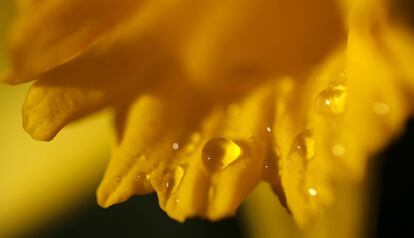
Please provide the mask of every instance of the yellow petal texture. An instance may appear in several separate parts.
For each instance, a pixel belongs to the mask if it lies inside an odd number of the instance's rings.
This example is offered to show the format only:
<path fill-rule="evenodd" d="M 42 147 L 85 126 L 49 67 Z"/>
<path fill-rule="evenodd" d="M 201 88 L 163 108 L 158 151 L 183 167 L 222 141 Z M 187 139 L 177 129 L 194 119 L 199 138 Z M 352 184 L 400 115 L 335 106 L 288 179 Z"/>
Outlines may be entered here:
<path fill-rule="evenodd" d="M 142 5 L 143 1 L 124 0 L 120 1 L 106 0 L 92 0 L 88 1 L 76 0 L 72 1 L 56 0 L 47 0 L 43 1 L 19 1 L 20 12 L 10 35 L 10 55 L 12 60 L 10 72 L 4 80 L 13 84 L 19 83 L 33 79 L 43 73 L 75 57 L 87 49 L 118 24 L 123 21 L 137 11 L 138 7 Z"/>
<path fill-rule="evenodd" d="M 350 33 L 348 51 L 339 50 L 339 53 L 331 58 L 307 80 L 307 84 L 293 86 L 287 98 L 283 102 L 283 94 L 279 94 L 282 99 L 277 98 L 276 103 L 274 127 L 275 154 L 280 156 L 280 173 L 282 187 L 286 196 L 288 206 L 299 225 L 305 226 L 323 211 L 324 207 L 329 207 L 335 197 L 331 189 L 340 181 L 347 180 L 359 182 L 365 173 L 367 158 L 371 157 L 391 138 L 397 135 L 402 129 L 404 121 L 409 112 L 407 102 L 402 85 L 395 78 L 392 68 L 381 60 L 380 56 L 369 51 L 369 41 L 359 41 L 359 35 Z M 367 88 L 371 89 L 368 94 Z"/>
<path fill-rule="evenodd" d="M 191 80 L 195 81 L 197 85 L 205 89 L 211 88 L 224 91 L 229 90 L 233 92 L 238 88 L 243 88 L 248 91 L 255 80 L 271 76 L 289 73 L 298 74 L 307 70 L 326 55 L 343 37 L 343 31 L 340 16 L 337 11 L 335 1 L 321 0 L 309 2 L 295 0 L 291 1 L 245 0 L 232 0 L 230 1 L 218 1 L 210 6 L 205 12 L 199 23 L 185 42 L 187 44 L 184 50 L 184 64 L 192 76 Z"/>
<path fill-rule="evenodd" d="M 299 1 L 242 0 L 214 1 L 162 0 L 142 3 L 124 0 L 113 5 L 112 1 L 64 2 L 39 1 L 39 11 L 33 12 L 34 1 L 20 1 L 21 13 L 12 35 L 12 63 L 10 83 L 17 83 L 36 78 L 27 96 L 23 109 L 23 126 L 35 139 L 50 140 L 68 123 L 107 106 L 115 107 L 119 142 L 97 193 L 98 202 L 103 208 L 122 202 L 136 194 L 157 193 L 161 207 L 174 219 L 182 221 L 189 217 L 200 216 L 215 220 L 232 215 L 252 189 L 262 180 L 268 182 L 301 228 L 310 226 L 338 200 L 337 187 L 342 184 L 359 186 L 365 174 L 367 160 L 402 131 L 404 121 L 411 113 L 410 96 L 414 84 L 412 67 L 413 50 L 411 34 L 389 23 L 384 2 L 371 0 L 344 0 L 340 9 L 336 1 L 320 0 L 309 2 Z M 39 35 L 29 47 L 27 39 L 35 33 Z M 75 19 L 68 18 L 74 12 L 78 12 Z"/>
<path fill-rule="evenodd" d="M 112 33 L 85 53 L 73 60 L 51 70 L 40 77 L 29 90 L 23 109 L 23 121 L 25 129 L 36 139 L 43 140 L 50 140 L 67 124 L 71 121 L 128 97 L 137 94 L 150 83 L 154 83 L 158 79 L 164 74 L 156 69 L 169 67 L 166 55 L 161 46 L 147 40 L 142 24 L 150 17 L 151 8 Z"/>
<path fill-rule="evenodd" d="M 231 104 L 228 109 L 216 108 L 210 111 L 204 119 L 199 121 L 206 112 L 201 109 L 203 100 L 199 100 L 197 104 L 193 103 L 197 98 L 193 96 L 194 101 L 185 100 L 182 96 L 189 93 L 179 91 L 172 94 L 172 99 L 164 93 L 159 93 L 154 96 L 143 96 L 139 98 L 130 111 L 129 118 L 121 144 L 111 161 L 103 181 L 98 191 L 98 202 L 105 207 L 125 200 L 135 194 L 146 193 L 155 189 L 159 198 L 160 206 L 172 217 L 181 221 L 188 217 L 201 216 L 214 220 L 233 214 L 239 205 L 247 195 L 262 178 L 262 169 L 266 153 L 267 144 L 270 134 L 266 129 L 266 125 L 270 122 L 272 94 L 271 88 L 263 87 L 244 98 L 240 104 Z M 252 115 L 262 115 L 253 119 Z"/>

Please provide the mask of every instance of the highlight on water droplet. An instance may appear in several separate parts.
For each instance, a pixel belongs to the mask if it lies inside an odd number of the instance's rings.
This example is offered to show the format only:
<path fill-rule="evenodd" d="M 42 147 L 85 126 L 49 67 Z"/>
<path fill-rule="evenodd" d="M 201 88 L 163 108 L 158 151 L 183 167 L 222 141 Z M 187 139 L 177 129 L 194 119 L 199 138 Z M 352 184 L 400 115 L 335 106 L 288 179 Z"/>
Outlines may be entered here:
<path fill-rule="evenodd" d="M 340 157 L 344 155 L 346 151 L 346 149 L 344 145 L 339 143 L 336 143 L 338 144 L 334 144 L 331 148 L 331 152 L 333 156 L 334 155 L 336 157 Z"/>
<path fill-rule="evenodd" d="M 346 100 L 347 96 L 346 87 L 342 84 L 334 84 L 329 86 L 324 90 L 319 93 L 316 99 L 315 106 L 315 111 L 322 114 L 327 115 L 338 116 L 344 113 L 346 106 Z"/>
<path fill-rule="evenodd" d="M 308 191 L 307 191 L 310 196 L 312 197 L 316 197 L 318 195 L 318 191 L 314 188 L 310 187 L 312 188 L 308 188 Z"/>
<path fill-rule="evenodd" d="M 270 133 L 272 132 L 272 128 L 269 126 L 267 126 L 266 129 L 267 132 Z"/>
<path fill-rule="evenodd" d="M 299 134 L 294 140 L 292 146 L 291 145 L 290 155 L 297 154 L 301 157 L 307 160 L 311 160 L 314 158 L 315 154 L 315 141 L 313 137 L 313 129 L 307 129 Z"/>
<path fill-rule="evenodd" d="M 209 173 L 213 173 L 219 170 L 225 169 L 229 165 L 238 159 L 242 155 L 242 150 L 240 146 L 231 140 L 222 137 L 218 137 L 210 140 L 204 146 L 202 150 L 202 161 L 204 166 Z"/>
<path fill-rule="evenodd" d="M 372 105 L 372 109 L 374 113 L 381 116 L 385 115 L 389 113 L 390 109 L 389 105 L 384 102 L 376 102 Z"/>
<path fill-rule="evenodd" d="M 137 175 L 137 179 L 140 180 L 149 180 L 150 178 L 150 174 L 142 173 L 138 173 Z"/>
<path fill-rule="evenodd" d="M 172 145 L 172 149 L 176 151 L 177 150 L 179 149 L 180 145 L 176 142 L 175 141 Z"/>

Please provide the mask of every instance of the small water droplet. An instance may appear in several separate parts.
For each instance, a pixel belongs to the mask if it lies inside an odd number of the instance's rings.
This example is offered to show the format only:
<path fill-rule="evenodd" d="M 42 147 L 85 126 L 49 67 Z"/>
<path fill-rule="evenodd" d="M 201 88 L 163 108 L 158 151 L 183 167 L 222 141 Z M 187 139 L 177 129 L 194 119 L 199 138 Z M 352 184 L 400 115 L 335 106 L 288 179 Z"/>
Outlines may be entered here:
<path fill-rule="evenodd" d="M 219 137 L 212 139 L 205 144 L 202 151 L 202 160 L 205 167 L 209 173 L 213 173 L 219 170 L 226 168 L 230 164 L 237 160 L 241 155 L 242 151 L 239 145 L 232 141 L 228 139 Z"/>
<path fill-rule="evenodd" d="M 390 109 L 389 105 L 383 102 L 376 102 L 372 105 L 372 109 L 374 113 L 381 116 L 385 115 L 389 113 Z"/>
<path fill-rule="evenodd" d="M 336 157 L 340 157 L 344 155 L 346 151 L 346 150 L 343 144 L 338 143 L 338 144 L 333 145 L 331 148 L 331 153 Z"/>
<path fill-rule="evenodd" d="M 308 188 L 308 194 L 313 197 L 316 197 L 318 195 L 318 191 L 314 188 L 310 187 L 312 188 Z"/>
<path fill-rule="evenodd" d="M 177 199 L 175 201 L 177 204 L 181 202 L 179 201 L 181 200 Z"/>
<path fill-rule="evenodd" d="M 182 181 L 185 172 L 183 167 L 179 166 L 177 166 L 174 170 L 166 173 L 164 181 L 166 181 L 164 183 L 166 191 L 167 194 L 169 195 L 177 190 Z"/>
<path fill-rule="evenodd" d="M 291 156 L 293 154 L 297 154 L 301 157 L 306 159 L 307 160 L 311 160 L 314 158 L 315 154 L 315 141 L 313 137 L 313 129 L 307 129 L 299 134 L 295 139 L 292 145 L 290 152 Z"/>
<path fill-rule="evenodd" d="M 149 180 L 150 179 L 150 175 L 145 173 L 138 173 L 137 178 L 139 180 Z"/>
<path fill-rule="evenodd" d="M 121 178 L 120 176 L 117 176 L 116 179 L 117 182 L 120 182 Z"/>
<path fill-rule="evenodd" d="M 346 99 L 347 95 L 346 88 L 343 84 L 334 84 L 336 85 L 331 85 L 326 89 L 320 92 L 316 99 L 316 103 L 315 107 L 317 112 L 326 115 L 338 116 L 344 113 L 346 105 Z"/>
<path fill-rule="evenodd" d="M 266 159 L 264 165 L 265 169 L 269 169 L 270 167 L 269 163 L 271 163 L 267 160 Z"/>
<path fill-rule="evenodd" d="M 266 130 L 269 134 L 270 133 L 272 132 L 272 128 L 268 126 L 267 125 Z"/>
<path fill-rule="evenodd" d="M 176 142 L 175 141 L 172 145 L 172 149 L 176 151 L 177 150 L 179 149 L 180 145 Z"/>

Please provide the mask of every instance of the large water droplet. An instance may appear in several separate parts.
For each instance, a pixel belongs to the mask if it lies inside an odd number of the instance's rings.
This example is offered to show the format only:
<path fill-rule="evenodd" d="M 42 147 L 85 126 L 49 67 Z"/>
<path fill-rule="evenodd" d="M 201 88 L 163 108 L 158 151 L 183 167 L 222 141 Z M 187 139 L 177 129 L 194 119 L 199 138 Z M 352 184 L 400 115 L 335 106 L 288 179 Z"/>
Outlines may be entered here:
<path fill-rule="evenodd" d="M 346 87 L 342 84 L 333 84 L 324 90 L 320 92 L 316 99 L 316 103 L 315 107 L 317 112 L 325 115 L 338 116 L 344 113 L 346 106 L 346 100 L 347 96 Z"/>
<path fill-rule="evenodd" d="M 225 168 L 236 160 L 241 156 L 242 151 L 239 145 L 232 141 L 228 139 L 219 137 L 212 139 L 205 144 L 202 151 L 202 160 L 205 167 L 209 173 L 213 173 L 217 171 Z"/>
<path fill-rule="evenodd" d="M 315 154 L 315 141 L 313 137 L 313 129 L 307 129 L 299 134 L 295 139 L 293 143 L 290 151 L 290 155 L 296 154 L 303 158 L 307 160 L 311 160 L 314 158 Z"/>

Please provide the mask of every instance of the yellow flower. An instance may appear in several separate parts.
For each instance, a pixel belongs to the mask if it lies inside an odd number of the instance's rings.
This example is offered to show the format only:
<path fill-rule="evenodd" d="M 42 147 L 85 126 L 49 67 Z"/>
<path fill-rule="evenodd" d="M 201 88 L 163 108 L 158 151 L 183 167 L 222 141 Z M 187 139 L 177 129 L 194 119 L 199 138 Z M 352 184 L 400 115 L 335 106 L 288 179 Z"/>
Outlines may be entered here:
<path fill-rule="evenodd" d="M 172 218 L 182 221 L 189 217 L 200 216 L 215 220 L 232 215 L 259 182 L 267 181 L 300 226 L 309 224 L 336 200 L 335 188 L 344 181 L 358 182 L 363 178 L 367 159 L 401 131 L 405 120 L 410 114 L 414 72 L 410 66 L 414 55 L 412 37 L 404 27 L 394 25 L 389 18 L 386 2 L 370 0 L 331 1 L 243 0 L 214 1 L 162 0 L 158 1 L 108 0 L 39 1 L 21 0 L 18 5 L 19 13 L 10 36 L 10 69 L 3 76 L 5 82 L 16 84 L 36 80 L 29 90 L 23 108 L 23 126 L 36 140 L 51 140 L 67 124 L 109 106 L 114 108 L 119 141 L 97 193 L 98 202 L 103 208 L 122 202 L 134 195 L 157 192 L 160 205 Z"/>

